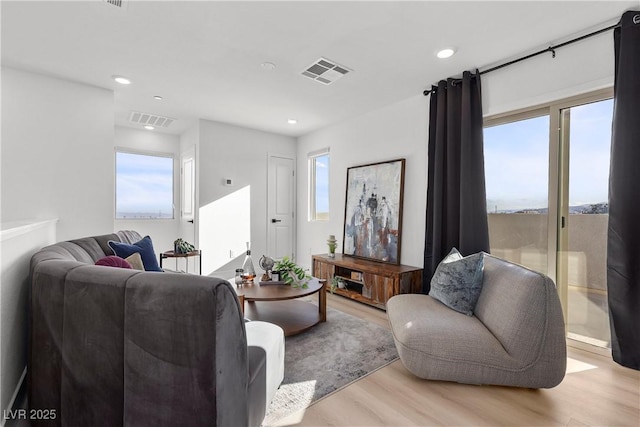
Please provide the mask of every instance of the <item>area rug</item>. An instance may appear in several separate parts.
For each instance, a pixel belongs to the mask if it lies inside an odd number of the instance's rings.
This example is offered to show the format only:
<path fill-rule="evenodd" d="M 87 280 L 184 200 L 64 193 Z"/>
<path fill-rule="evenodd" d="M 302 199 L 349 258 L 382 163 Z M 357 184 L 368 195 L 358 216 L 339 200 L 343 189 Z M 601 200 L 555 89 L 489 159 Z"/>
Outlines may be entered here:
<path fill-rule="evenodd" d="M 391 332 L 384 328 L 334 309 L 327 308 L 327 322 L 318 324 L 304 333 L 285 339 L 285 378 L 268 409 L 263 425 L 267 427 L 280 419 L 308 406 L 319 399 L 384 366 L 398 358 Z"/>

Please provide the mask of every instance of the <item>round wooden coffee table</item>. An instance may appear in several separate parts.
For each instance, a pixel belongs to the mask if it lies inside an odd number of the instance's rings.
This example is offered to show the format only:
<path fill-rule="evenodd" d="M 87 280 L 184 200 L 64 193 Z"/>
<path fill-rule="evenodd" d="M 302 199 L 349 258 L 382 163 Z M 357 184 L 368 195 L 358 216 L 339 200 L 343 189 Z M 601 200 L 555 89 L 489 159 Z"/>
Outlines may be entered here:
<path fill-rule="evenodd" d="M 316 277 L 309 280 L 307 288 L 296 288 L 283 284 L 260 285 L 256 283 L 235 287 L 237 293 L 244 302 L 244 316 L 251 320 L 258 320 L 273 323 L 283 328 L 285 336 L 295 335 L 305 331 L 318 323 L 326 321 L 326 281 L 319 281 Z M 308 302 L 297 299 L 308 296 L 318 292 L 318 306 Z"/>

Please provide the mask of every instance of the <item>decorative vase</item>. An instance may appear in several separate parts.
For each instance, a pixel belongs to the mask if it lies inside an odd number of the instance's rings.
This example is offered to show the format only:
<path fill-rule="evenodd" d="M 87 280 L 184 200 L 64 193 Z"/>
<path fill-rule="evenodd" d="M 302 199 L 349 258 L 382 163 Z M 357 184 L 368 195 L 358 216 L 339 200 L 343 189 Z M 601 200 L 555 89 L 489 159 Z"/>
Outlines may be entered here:
<path fill-rule="evenodd" d="M 252 260 L 250 246 L 250 242 L 247 242 L 247 249 L 245 259 L 242 266 L 243 272 L 243 276 L 246 283 L 252 282 L 256 275 L 255 269 Z"/>
<path fill-rule="evenodd" d="M 329 239 L 327 241 L 329 251 L 328 253 L 328 257 L 331 258 L 335 258 L 335 251 L 337 244 L 337 240 L 335 239 L 335 235 L 329 235 Z"/>

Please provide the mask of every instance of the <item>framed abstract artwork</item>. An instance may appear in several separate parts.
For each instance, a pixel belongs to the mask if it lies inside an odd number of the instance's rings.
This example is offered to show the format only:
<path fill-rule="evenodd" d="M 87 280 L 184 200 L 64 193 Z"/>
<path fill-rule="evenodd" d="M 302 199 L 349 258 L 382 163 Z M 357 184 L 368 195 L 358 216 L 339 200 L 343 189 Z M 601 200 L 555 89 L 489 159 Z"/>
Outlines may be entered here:
<path fill-rule="evenodd" d="M 389 161 L 347 168 L 346 198 L 343 243 L 343 254 L 387 263 L 400 264 L 400 259 L 405 158 Z"/>

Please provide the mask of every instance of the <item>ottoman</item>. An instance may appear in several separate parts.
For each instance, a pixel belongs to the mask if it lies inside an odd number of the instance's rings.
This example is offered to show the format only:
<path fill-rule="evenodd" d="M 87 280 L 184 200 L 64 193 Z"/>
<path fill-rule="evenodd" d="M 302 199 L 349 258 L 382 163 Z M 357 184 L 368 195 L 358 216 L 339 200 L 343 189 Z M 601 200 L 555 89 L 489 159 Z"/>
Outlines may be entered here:
<path fill-rule="evenodd" d="M 260 321 L 249 321 L 245 323 L 248 347 L 260 347 L 266 352 L 266 408 L 268 408 L 276 392 L 284 378 L 284 352 L 285 348 L 284 333 L 283 329 L 276 325 L 271 323 Z"/>

